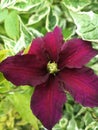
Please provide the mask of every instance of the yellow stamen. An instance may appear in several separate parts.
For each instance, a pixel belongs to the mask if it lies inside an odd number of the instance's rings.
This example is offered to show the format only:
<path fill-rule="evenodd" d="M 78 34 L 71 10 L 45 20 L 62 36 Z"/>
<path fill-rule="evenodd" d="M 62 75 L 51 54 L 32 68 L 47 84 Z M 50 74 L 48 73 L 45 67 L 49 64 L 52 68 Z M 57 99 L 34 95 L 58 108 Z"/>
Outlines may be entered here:
<path fill-rule="evenodd" d="M 56 74 L 59 70 L 57 64 L 58 63 L 52 62 L 49 61 L 47 65 L 47 68 L 50 74 L 54 74 L 55 76 L 55 72 Z"/>

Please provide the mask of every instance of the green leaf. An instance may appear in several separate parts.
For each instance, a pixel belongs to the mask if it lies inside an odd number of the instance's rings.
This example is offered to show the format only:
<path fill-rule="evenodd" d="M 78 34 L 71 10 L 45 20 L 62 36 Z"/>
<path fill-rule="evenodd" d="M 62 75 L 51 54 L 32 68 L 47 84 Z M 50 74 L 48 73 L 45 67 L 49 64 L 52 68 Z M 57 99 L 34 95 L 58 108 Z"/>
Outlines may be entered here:
<path fill-rule="evenodd" d="M 91 41 L 98 42 L 98 14 L 93 13 L 92 11 L 88 12 L 74 12 L 70 11 L 70 13 L 73 19 L 75 24 L 76 24 L 77 28 L 76 33 L 77 31 L 77 34 L 85 40 L 90 40 Z"/>
<path fill-rule="evenodd" d="M 59 23 L 58 19 L 57 14 L 55 14 L 53 10 L 50 10 L 50 12 L 47 16 L 46 21 L 46 28 L 48 31 L 53 30 L 56 25 L 58 25 L 58 21 Z"/>
<path fill-rule="evenodd" d="M 30 107 L 30 101 L 32 93 L 33 93 L 31 88 L 28 87 L 28 89 L 26 93 L 21 93 L 17 92 L 12 94 L 8 96 L 9 99 L 15 107 L 17 111 L 18 111 L 22 118 L 29 123 L 31 123 L 35 129 L 36 130 L 38 130 L 38 126 L 36 117 L 32 114 Z"/>
<path fill-rule="evenodd" d="M 2 73 L 0 71 L 0 85 L 5 79 Z M 0 88 L 0 93 L 1 91 L 1 86 Z M 4 88 L 4 87 L 3 86 L 3 88 Z"/>
<path fill-rule="evenodd" d="M 67 118 L 64 118 L 64 117 L 60 119 L 59 124 L 61 128 L 66 128 L 68 122 Z"/>
<path fill-rule="evenodd" d="M 15 4 L 16 2 L 16 0 L 1 0 L 0 6 L 2 9 L 10 6 Z"/>
<path fill-rule="evenodd" d="M 93 123 L 93 119 L 90 113 L 90 112 L 87 111 L 84 117 L 84 121 L 86 126 L 90 124 L 92 121 Z"/>
<path fill-rule="evenodd" d="M 31 25 L 38 22 L 42 19 L 49 13 L 50 9 L 49 5 L 45 5 L 47 6 L 41 6 L 43 7 L 38 10 L 37 9 L 35 14 L 34 14 L 29 18 L 28 25 Z"/>
<path fill-rule="evenodd" d="M 6 58 L 9 51 L 10 50 L 3 49 L 5 50 L 0 50 L 0 62 Z"/>
<path fill-rule="evenodd" d="M 1 72 L 0 74 L 0 93 L 1 95 L 5 95 L 5 98 L 9 92 L 13 89 L 13 87 L 10 81 L 9 83 L 5 78 Z"/>
<path fill-rule="evenodd" d="M 33 12 L 34 12 L 36 8 L 36 11 L 38 7 L 39 8 L 43 2 L 45 0 L 27 0 L 29 1 L 25 0 L 20 0 L 19 1 L 18 0 L 14 6 L 13 5 L 13 9 L 14 9 L 20 12 L 22 11 L 23 12 L 24 11 L 28 13 L 30 12 L 28 11 Z"/>
<path fill-rule="evenodd" d="M 10 55 L 14 55 L 15 54 L 14 50 L 15 42 L 16 44 L 15 40 L 13 40 L 5 36 L 1 35 L 0 36 L 2 39 L 4 43 L 4 46 L 7 51 L 8 49 L 10 53 L 8 54 Z"/>
<path fill-rule="evenodd" d="M 67 130 L 78 130 L 78 128 L 75 120 L 74 119 L 73 117 L 69 122 L 68 127 L 67 125 Z"/>
<path fill-rule="evenodd" d="M 0 22 L 3 22 L 7 16 L 8 14 L 8 10 L 6 9 L 2 9 L 4 10 L 0 9 Z"/>
<path fill-rule="evenodd" d="M 84 113 L 85 113 L 87 109 L 84 107 L 82 107 L 77 114 L 76 117 L 80 116 Z"/>
<path fill-rule="evenodd" d="M 65 106 L 66 104 L 66 112 L 70 113 L 71 115 L 73 112 L 73 108 L 70 104 L 66 103 Z"/>
<path fill-rule="evenodd" d="M 5 29 L 4 28 L 3 24 L 4 23 L 0 24 L 0 37 L 2 35 L 6 35 Z"/>
<path fill-rule="evenodd" d="M 85 130 L 97 130 L 98 128 L 98 122 L 93 122 L 95 121 L 92 122 L 88 125 L 86 126 Z"/>
<path fill-rule="evenodd" d="M 70 39 L 73 34 L 74 36 L 75 30 L 76 29 L 73 30 L 69 28 L 67 28 L 63 30 L 63 35 L 65 40 L 66 40 Z"/>
<path fill-rule="evenodd" d="M 19 30 L 20 32 L 19 27 L 19 21 L 18 16 L 16 11 L 11 11 L 13 12 L 10 12 L 6 18 L 4 23 L 6 32 L 9 37 L 15 40 L 19 38 Z"/>
<path fill-rule="evenodd" d="M 64 6 L 71 10 L 76 11 L 78 11 L 82 9 L 86 6 L 90 4 L 92 2 L 89 0 L 63 0 L 63 4 L 66 5 Z"/>
<path fill-rule="evenodd" d="M 5 115 L 11 110 L 12 106 L 12 105 L 7 98 L 3 99 L 3 97 L 1 102 L 0 100 L 0 120 L 1 118 L 1 116 Z M 0 96 L 1 98 L 1 94 Z M 1 124 L 1 121 L 0 122 Z"/>

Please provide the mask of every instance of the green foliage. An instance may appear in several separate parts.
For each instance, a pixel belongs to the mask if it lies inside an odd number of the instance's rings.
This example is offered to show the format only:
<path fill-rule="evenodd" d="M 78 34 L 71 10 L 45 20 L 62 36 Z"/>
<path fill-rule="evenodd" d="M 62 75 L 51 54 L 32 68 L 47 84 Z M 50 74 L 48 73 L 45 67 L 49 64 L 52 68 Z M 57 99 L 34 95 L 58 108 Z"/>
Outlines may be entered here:
<path fill-rule="evenodd" d="M 70 9 L 74 11 L 79 11 L 91 3 L 91 1 L 89 0 L 63 0 L 63 3 L 65 6 L 66 7 L 70 10 Z"/>
<path fill-rule="evenodd" d="M 3 22 L 6 18 L 8 14 L 8 10 L 6 9 L 2 9 L 4 10 L 0 9 L 0 23 Z"/>
<path fill-rule="evenodd" d="M 4 22 L 5 29 L 8 36 L 13 39 L 15 40 L 19 38 L 19 21 L 18 16 L 16 12 L 17 11 L 11 11 L 6 17 L 6 18 Z"/>
<path fill-rule="evenodd" d="M 60 26 L 63 30 L 64 40 L 70 39 L 74 37 L 78 37 L 82 38 L 86 40 L 92 41 L 93 47 L 98 50 L 98 0 L 1 0 L 0 3 L 0 62 L 7 57 L 17 54 L 21 50 L 25 49 L 25 53 L 27 52 L 30 45 L 32 41 L 35 37 L 42 36 L 48 31 L 53 30 L 56 25 Z M 0 72 L 0 130 L 44 130 L 42 124 L 36 118 L 33 114 L 30 109 L 30 99 L 33 92 L 33 88 L 28 86 L 22 86 L 18 88 L 14 86 L 4 78 L 4 77 Z M 74 102 L 72 97 L 68 93 L 68 100 L 65 105 L 63 117 L 61 119 L 55 126 L 52 130 L 98 130 L 98 108 L 86 108 Z M 98 74 L 98 55 L 94 58 L 86 65 L 93 68 L 96 74 Z"/>
<path fill-rule="evenodd" d="M 16 109 L 19 113 L 23 119 L 29 123 L 31 123 L 36 130 L 38 130 L 38 127 L 37 120 L 33 114 L 32 113 L 30 107 L 30 102 L 31 96 L 33 92 L 32 89 L 27 86 L 29 88 L 25 90 L 27 92 L 23 93 L 16 92 L 9 95 L 8 94 L 8 98 L 12 103 L 15 107 Z"/>
<path fill-rule="evenodd" d="M 79 36 L 86 40 L 95 41 L 93 42 L 98 42 L 98 34 L 97 36 L 98 28 L 98 21 L 97 23 L 98 19 L 98 14 L 93 13 L 92 11 L 86 12 L 72 12 L 70 11 L 71 16 L 72 16 L 77 27 L 77 30 L 76 31 Z"/>

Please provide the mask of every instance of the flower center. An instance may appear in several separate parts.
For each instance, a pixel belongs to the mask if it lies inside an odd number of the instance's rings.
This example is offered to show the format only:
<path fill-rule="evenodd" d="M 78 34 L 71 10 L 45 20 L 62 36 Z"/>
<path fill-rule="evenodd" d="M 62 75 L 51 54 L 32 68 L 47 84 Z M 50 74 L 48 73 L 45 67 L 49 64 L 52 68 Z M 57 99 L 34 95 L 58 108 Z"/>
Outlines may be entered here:
<path fill-rule="evenodd" d="M 50 74 L 54 74 L 55 76 L 55 72 L 56 74 L 59 70 L 57 64 L 58 63 L 52 62 L 49 61 L 47 65 L 47 68 Z"/>

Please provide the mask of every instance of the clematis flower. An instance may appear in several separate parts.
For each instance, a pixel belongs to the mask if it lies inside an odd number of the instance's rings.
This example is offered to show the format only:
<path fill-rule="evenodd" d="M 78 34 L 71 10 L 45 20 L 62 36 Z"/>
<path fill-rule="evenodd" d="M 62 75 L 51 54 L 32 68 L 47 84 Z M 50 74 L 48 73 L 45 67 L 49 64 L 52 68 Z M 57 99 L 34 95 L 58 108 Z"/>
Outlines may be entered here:
<path fill-rule="evenodd" d="M 34 94 L 32 95 L 31 100 L 31 109 L 32 111 L 48 130 L 52 130 L 52 127 L 58 122 L 62 115 L 63 107 L 66 101 L 66 96 L 65 92 L 67 91 L 72 95 L 76 102 L 77 102 L 83 105 L 83 106 L 92 107 L 98 106 L 98 76 L 94 74 L 93 70 L 85 66 L 90 60 L 92 58 L 96 55 L 98 54 L 98 50 L 93 49 L 90 42 L 75 38 L 68 41 L 64 42 L 61 29 L 58 27 L 56 27 L 53 32 L 49 32 L 43 37 L 39 37 L 33 40 L 33 41 L 28 52 L 28 54 L 22 55 L 17 55 L 9 57 L 3 61 L 0 65 L 0 70 L 4 75 L 6 79 L 10 81 L 14 84 L 18 86 L 21 85 L 27 85 L 34 86 L 35 88 Z"/>

